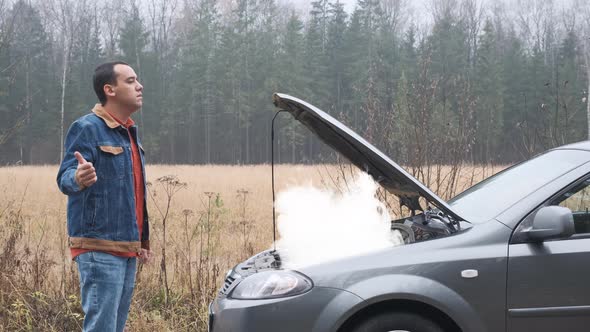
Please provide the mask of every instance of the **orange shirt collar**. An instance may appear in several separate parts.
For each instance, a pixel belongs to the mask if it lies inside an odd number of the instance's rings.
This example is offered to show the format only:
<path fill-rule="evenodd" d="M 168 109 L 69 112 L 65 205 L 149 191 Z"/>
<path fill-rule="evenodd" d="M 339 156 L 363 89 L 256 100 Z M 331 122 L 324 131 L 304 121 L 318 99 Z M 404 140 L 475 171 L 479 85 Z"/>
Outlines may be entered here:
<path fill-rule="evenodd" d="M 134 125 L 136 123 L 130 118 L 128 118 L 127 122 L 123 123 L 118 119 L 110 113 L 104 109 L 104 107 L 99 103 L 97 103 L 93 109 L 92 112 L 105 121 L 105 122 L 110 128 L 114 128 L 120 125 L 124 126 L 125 128 L 129 128 L 129 127 Z"/>
<path fill-rule="evenodd" d="M 135 124 L 134 120 L 133 120 L 129 117 L 125 123 L 124 123 L 111 113 L 107 111 L 107 112 L 113 119 L 126 128 L 128 128 Z"/>

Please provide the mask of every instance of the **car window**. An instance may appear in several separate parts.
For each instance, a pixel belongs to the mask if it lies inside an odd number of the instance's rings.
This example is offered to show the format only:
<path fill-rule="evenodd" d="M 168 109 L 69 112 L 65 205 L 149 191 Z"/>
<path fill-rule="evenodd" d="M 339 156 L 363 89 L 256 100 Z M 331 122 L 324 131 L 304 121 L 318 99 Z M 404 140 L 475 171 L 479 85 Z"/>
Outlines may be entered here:
<path fill-rule="evenodd" d="M 557 205 L 568 208 L 572 211 L 574 219 L 575 231 L 576 234 L 590 233 L 590 178 L 587 178 L 569 190 L 552 201 L 550 205 Z"/>
<path fill-rule="evenodd" d="M 553 150 L 505 170 L 473 186 L 449 201 L 450 205 L 455 212 L 470 222 L 483 222 L 495 217 L 503 211 L 521 199 L 543 186 L 584 163 L 590 161 L 590 155 L 589 151 L 571 150 Z"/>

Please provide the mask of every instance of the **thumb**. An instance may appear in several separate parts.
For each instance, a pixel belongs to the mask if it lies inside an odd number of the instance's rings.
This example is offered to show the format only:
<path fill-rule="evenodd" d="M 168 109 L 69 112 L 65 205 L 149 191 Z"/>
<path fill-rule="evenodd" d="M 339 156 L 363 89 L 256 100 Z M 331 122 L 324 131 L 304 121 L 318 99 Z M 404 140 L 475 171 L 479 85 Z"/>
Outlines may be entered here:
<path fill-rule="evenodd" d="M 81 154 L 77 151 L 74 154 L 74 155 L 78 161 L 79 164 L 85 164 L 87 162 Z"/>

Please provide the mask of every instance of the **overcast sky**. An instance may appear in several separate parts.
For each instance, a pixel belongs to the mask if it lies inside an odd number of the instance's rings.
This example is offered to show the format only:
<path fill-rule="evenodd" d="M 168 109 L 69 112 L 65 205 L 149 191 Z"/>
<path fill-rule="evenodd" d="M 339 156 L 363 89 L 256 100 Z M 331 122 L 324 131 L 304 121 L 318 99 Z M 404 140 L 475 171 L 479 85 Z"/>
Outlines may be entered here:
<path fill-rule="evenodd" d="M 354 6 L 357 0 L 340 0 L 340 2 L 344 4 L 347 12 L 350 13 L 354 10 Z M 294 3 L 299 5 L 307 10 L 310 8 L 310 3 L 314 0 L 290 0 L 290 2 Z"/>
<path fill-rule="evenodd" d="M 314 0 L 279 0 L 280 2 L 293 4 L 299 9 L 301 13 L 306 15 L 310 11 L 311 7 L 310 3 Z M 424 10 L 431 0 L 409 0 L 411 1 L 406 1 L 406 3 L 412 11 L 420 10 Z M 352 13 L 358 0 L 340 0 L 340 2 L 344 4 L 345 9 L 349 14 Z"/>

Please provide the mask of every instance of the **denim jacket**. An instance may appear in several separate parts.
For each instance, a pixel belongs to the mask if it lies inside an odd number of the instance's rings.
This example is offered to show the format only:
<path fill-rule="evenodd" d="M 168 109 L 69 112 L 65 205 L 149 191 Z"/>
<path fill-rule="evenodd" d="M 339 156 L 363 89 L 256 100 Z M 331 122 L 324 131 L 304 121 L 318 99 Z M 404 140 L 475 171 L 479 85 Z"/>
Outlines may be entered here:
<path fill-rule="evenodd" d="M 75 248 L 105 251 L 132 252 L 140 252 L 141 248 L 149 249 L 149 229 L 145 195 L 143 204 L 144 214 L 142 238 L 140 239 L 136 220 L 136 216 L 131 147 L 127 130 L 106 112 L 101 105 L 97 104 L 91 113 L 76 120 L 69 129 L 65 141 L 65 154 L 57 176 L 57 183 L 61 191 L 68 196 L 67 211 L 67 225 L 70 247 Z M 85 159 L 93 164 L 97 175 L 97 182 L 87 188 L 80 188 L 74 178 L 78 163 L 74 155 L 75 150 L 80 152 Z M 144 152 L 137 133 L 137 126 L 133 125 L 128 129 L 139 147 L 141 157 L 145 191 L 147 195 L 145 184 Z"/>

